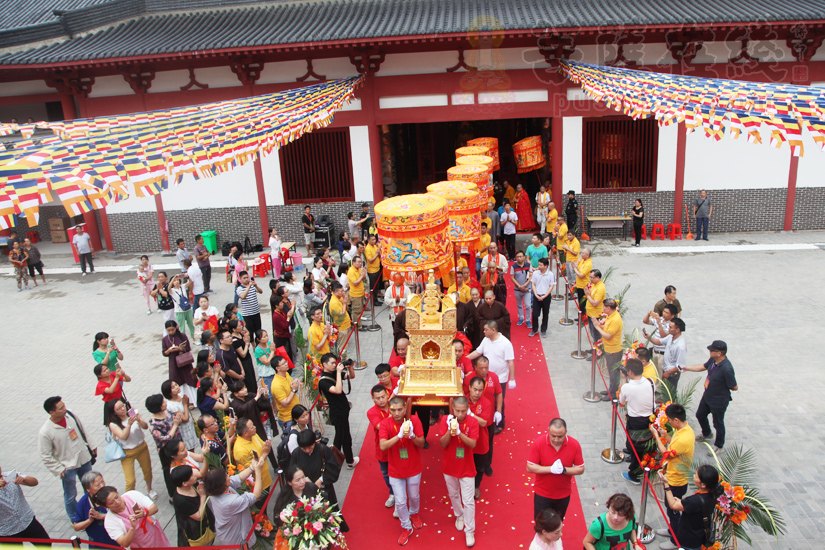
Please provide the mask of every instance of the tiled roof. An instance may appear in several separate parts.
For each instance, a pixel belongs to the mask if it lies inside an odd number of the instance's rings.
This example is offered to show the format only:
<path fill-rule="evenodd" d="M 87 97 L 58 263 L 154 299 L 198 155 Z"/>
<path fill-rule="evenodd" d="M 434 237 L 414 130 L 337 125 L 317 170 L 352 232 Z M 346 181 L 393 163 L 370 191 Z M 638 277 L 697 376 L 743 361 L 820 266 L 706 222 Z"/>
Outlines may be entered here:
<path fill-rule="evenodd" d="M 819 21 L 825 18 L 825 0 L 579 0 L 313 0 L 283 1 L 191 0 L 58 0 L 59 4 L 79 6 L 58 19 L 45 13 L 49 0 L 12 0 L 40 7 L 23 10 L 18 17 L 10 16 L 3 0 L 0 10 L 0 48 L 17 45 L 16 51 L 0 55 L 0 65 L 21 65 L 67 62 L 233 48 L 242 49 L 270 45 L 386 37 L 465 33 L 483 16 L 499 22 L 502 30 L 525 30 L 550 27 L 562 28 L 629 25 L 668 25 L 759 21 Z M 50 44 L 20 51 L 19 45 L 52 38 Z M 17 22 L 17 28 L 2 30 L 3 22 Z M 76 36 L 66 36 L 66 27 Z M 99 30 L 78 35 L 95 27 Z"/>

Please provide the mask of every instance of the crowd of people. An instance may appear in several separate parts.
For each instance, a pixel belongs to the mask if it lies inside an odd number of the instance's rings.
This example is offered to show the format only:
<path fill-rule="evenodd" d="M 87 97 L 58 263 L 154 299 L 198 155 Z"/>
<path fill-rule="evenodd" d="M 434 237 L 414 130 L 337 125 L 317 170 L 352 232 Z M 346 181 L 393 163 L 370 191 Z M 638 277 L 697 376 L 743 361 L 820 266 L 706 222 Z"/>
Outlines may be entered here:
<path fill-rule="evenodd" d="M 626 406 L 628 470 L 621 475 L 630 483 L 640 484 L 639 456 L 648 441 L 675 457 L 663 478 L 670 527 L 660 548 L 698 548 L 702 542 L 702 521 L 719 486 L 718 472 L 710 466 L 702 466 L 692 481 L 700 491 L 686 498 L 694 442 L 713 438 L 708 417 L 713 416 L 715 453 L 724 452 L 724 417 L 731 391 L 738 389 L 725 342 L 713 341 L 707 363 L 689 366 L 682 309 L 673 286 L 643 319 L 654 331 L 644 335 L 653 346 L 639 349 L 621 370 L 613 366 L 622 361 L 624 326 L 616 300 L 608 298 L 601 272 L 593 267 L 592 251 L 577 239 L 575 195 L 571 193 L 565 213 L 558 212 L 543 185 L 537 197 L 538 225 L 525 224 L 526 192 L 507 186 L 501 212 L 490 202 L 476 251 L 460 260 L 453 274 L 437 282 L 456 305 L 457 330 L 453 344 L 465 396 L 454 399 L 450 408 L 417 406 L 408 418 L 406 401 L 397 395 L 407 356 L 406 303 L 424 288 L 424 279 L 385 272 L 368 204 L 357 219 L 352 212 L 335 251 L 321 250 L 304 273 L 282 265 L 278 232 L 270 228 L 271 290 L 271 332 L 264 329 L 258 295 L 263 293 L 238 246 L 230 251 L 228 272 L 234 299 L 221 311 L 211 305 L 211 256 L 200 235 L 190 254 L 183 239 L 176 240 L 179 273 L 156 272 L 143 255 L 136 275 L 150 315 L 153 303 L 162 316 L 161 351 L 168 361 L 168 377 L 159 381 L 159 393 L 144 397 L 145 414 L 139 411 L 124 389 L 133 380 L 120 364 L 125 357 L 115 340 L 103 331 L 94 336 L 92 362 L 106 430 L 105 461 L 120 461 L 126 481 L 122 493 L 94 469 L 99 447 L 59 395 L 47 398 L 42 406 L 49 417 L 39 432 L 40 457 L 49 471 L 61 479 L 66 513 L 76 532 L 85 532 L 90 541 L 135 548 L 171 546 L 156 516 L 159 493 L 153 483 L 150 435 L 163 471 L 165 494 L 176 512 L 177 546 L 256 544 L 252 511 L 266 507 L 271 493 L 279 492 L 266 512 L 277 527 L 280 511 L 300 497 L 320 494 L 333 506 L 339 505 L 335 486 L 342 468 L 356 468 L 350 425 L 350 404 L 344 388 L 357 374 L 347 355 L 352 333 L 364 329 L 362 316 L 370 302 L 388 307 L 393 329 L 393 352 L 376 369 L 367 419 L 375 435 L 375 457 L 387 491 L 385 505 L 400 522 L 399 546 L 425 525 L 420 516 L 422 452 L 429 448 L 428 433 L 434 427 L 441 450 L 441 470 L 458 530 L 469 548 L 475 545 L 475 501 L 481 498 L 483 478 L 493 476 L 494 437 L 506 429 L 506 392 L 515 390 L 517 374 L 506 278 L 512 279 L 518 317 L 514 326 L 526 325 L 529 337 L 547 338 L 551 297 L 557 285 L 564 286 L 563 296 L 578 303 L 593 340 L 604 346 L 600 366 L 609 383 L 601 399 Z M 575 477 L 586 470 L 581 445 L 569 434 L 564 419 L 556 417 L 530 448 L 526 470 L 535 475 L 533 513 L 536 534 L 530 550 L 558 549 Z M 707 372 L 704 394 L 696 414 L 703 433 L 697 437 L 687 423 L 685 408 L 673 403 L 665 411 L 676 433 L 670 436 L 649 420 L 657 405 L 657 387 L 666 380 L 674 389 L 683 371 Z M 622 493 L 609 498 L 606 511 L 590 524 L 584 548 L 608 549 L 619 543 L 637 544 L 634 502 Z M 0 480 L 0 505 L 13 512 L 0 520 L 0 535 L 48 539 L 19 488 L 36 485 L 38 480 L 12 471 Z M 311 412 L 298 398 L 304 379 L 296 338 L 299 329 L 306 337 L 308 352 L 323 368 L 317 386 L 327 405 L 335 435 L 332 444 L 312 427 Z M 18 286 L 43 263 L 29 239 L 12 243 Z M 516 232 L 540 227 L 524 250 L 516 249 Z M 314 232 L 314 218 L 308 205 L 300 221 L 307 236 Z M 146 491 L 137 491 L 135 462 L 139 464 Z M 90 249 L 83 263 L 94 271 Z M 307 252 L 315 252 L 312 238 L 306 237 Z M 552 262 L 565 277 L 557 281 Z M 77 480 L 84 494 L 77 500 Z"/>

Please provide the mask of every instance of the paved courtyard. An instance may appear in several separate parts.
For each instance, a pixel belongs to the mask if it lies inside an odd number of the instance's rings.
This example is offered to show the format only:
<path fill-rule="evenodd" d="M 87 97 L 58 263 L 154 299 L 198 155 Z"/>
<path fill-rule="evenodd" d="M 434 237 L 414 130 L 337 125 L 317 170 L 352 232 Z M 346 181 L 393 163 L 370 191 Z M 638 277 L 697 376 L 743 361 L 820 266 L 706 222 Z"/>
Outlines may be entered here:
<path fill-rule="evenodd" d="M 615 240 L 600 241 L 594 251 L 594 266 L 604 271 L 615 266 L 607 291 L 612 294 L 631 284 L 625 300 L 630 312 L 624 317 L 626 332 L 640 326 L 643 315 L 661 297 L 665 284 L 675 284 L 684 312 L 689 361 L 694 364 L 707 360 L 706 346 L 714 339 L 726 340 L 740 387 L 727 413 L 729 445 L 739 443 L 757 452 L 761 490 L 784 515 L 789 533 L 777 541 L 754 533 L 754 548 L 817 549 L 825 531 L 825 512 L 822 505 L 825 440 L 816 426 L 825 381 L 815 343 L 819 331 L 814 316 L 825 297 L 817 278 L 825 269 L 825 251 L 808 244 L 825 243 L 824 232 L 715 234 L 708 243 L 658 241 L 635 249 Z M 7 420 L 0 425 L 0 465 L 38 477 L 40 486 L 24 490 L 39 519 L 53 538 L 66 538 L 74 534 L 64 515 L 60 483 L 41 464 L 37 449 L 37 432 L 47 417 L 41 406 L 46 396 L 60 394 L 70 409 L 84 421 L 90 436 L 102 449 L 104 429 L 100 421 L 101 400 L 94 395 L 91 352 L 94 333 L 103 330 L 115 336 L 124 355 L 122 365 L 134 380 L 125 387 L 131 400 L 140 410 L 146 396 L 158 392 L 167 375 L 167 361 L 160 352 L 162 321 L 158 313 L 147 317 L 134 274 L 138 256 L 98 255 L 99 273 L 81 278 L 78 272 L 51 276 L 47 286 L 18 293 L 10 276 L 0 277 L 0 290 L 10 328 L 0 354 L 0 368 L 7 382 L 4 397 Z M 558 404 L 572 435 L 583 444 L 587 470 L 578 485 L 588 521 L 601 512 L 608 495 L 623 490 L 638 500 L 640 489 L 621 480 L 622 465 L 611 466 L 598 459 L 601 450 L 609 446 L 610 408 L 606 403 L 589 404 L 580 399 L 589 386 L 590 362 L 571 359 L 570 352 L 576 348 L 576 328 L 553 324 L 543 345 Z M 368 426 L 364 412 L 372 404 L 367 391 L 375 379 L 371 368 L 389 356 L 392 336 L 385 308 L 377 313 L 381 332 L 361 333 L 361 354 L 369 369 L 359 372 L 353 384 L 351 425 L 357 452 Z M 42 247 L 47 271 L 73 270 L 71 258 L 55 245 Z M 213 286 L 219 291 L 212 303 L 220 309 L 231 300 L 231 287 L 222 281 L 220 267 Z M 96 464 L 110 485 L 124 486 L 120 465 L 100 463 Z M 175 540 L 172 508 L 162 496 L 158 502 L 170 540 Z M 163 495 L 161 468 L 153 449 L 154 484 Z M 656 527 L 665 526 L 652 502 L 646 521 Z M 345 495 L 351 474 L 343 471 L 338 496 Z M 562 317 L 562 301 L 551 305 L 551 320 Z M 174 257 L 152 256 L 154 265 L 174 264 Z M 700 250 L 706 246 L 721 247 L 710 253 Z M 136 489 L 145 490 L 140 472 Z M 759 251 L 745 245 L 765 245 Z M 264 327 L 269 327 L 266 305 Z"/>

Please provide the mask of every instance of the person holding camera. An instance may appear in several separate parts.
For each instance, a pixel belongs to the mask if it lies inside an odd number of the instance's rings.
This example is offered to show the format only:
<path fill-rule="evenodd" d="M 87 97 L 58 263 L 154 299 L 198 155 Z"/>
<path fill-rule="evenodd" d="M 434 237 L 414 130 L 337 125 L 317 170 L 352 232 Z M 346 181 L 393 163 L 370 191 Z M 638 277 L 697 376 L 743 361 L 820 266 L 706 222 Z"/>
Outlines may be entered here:
<path fill-rule="evenodd" d="M 241 271 L 239 274 L 239 284 L 236 288 L 236 293 L 239 299 L 240 305 L 240 310 L 247 328 L 252 335 L 262 328 L 262 325 L 257 294 L 262 294 L 262 290 L 255 281 L 254 277 L 251 277 L 247 271 Z"/>
<path fill-rule="evenodd" d="M 330 422 L 335 428 L 334 446 L 341 450 L 344 454 L 348 468 L 353 469 L 361 459 L 353 456 L 352 445 L 352 440 L 349 422 L 350 404 L 343 390 L 343 380 L 356 378 L 352 360 L 340 363 L 334 354 L 326 353 L 320 358 L 323 371 L 318 384 L 318 388 L 323 394 L 329 403 L 329 416 Z"/>
<path fill-rule="evenodd" d="M 622 478 L 636 485 L 641 484 L 640 477 L 641 469 L 637 458 L 644 455 L 647 442 L 652 438 L 649 430 L 650 418 L 655 408 L 655 386 L 653 381 L 643 376 L 644 368 L 642 361 L 634 358 L 627 360 L 626 367 L 619 369 L 624 379 L 619 395 L 619 404 L 627 406 L 627 414 L 626 425 L 629 435 L 626 446 L 627 456 L 631 457 L 627 473 L 622 471 Z"/>
<path fill-rule="evenodd" d="M 298 448 L 291 453 L 290 466 L 297 467 L 304 472 L 308 482 L 315 484 L 319 491 L 333 507 L 338 508 L 338 502 L 335 490 L 334 483 L 338 481 L 340 473 L 340 466 L 332 451 L 327 445 L 317 442 L 315 433 L 310 430 L 304 430 L 297 435 Z M 340 528 L 344 532 L 350 531 L 345 520 Z"/>

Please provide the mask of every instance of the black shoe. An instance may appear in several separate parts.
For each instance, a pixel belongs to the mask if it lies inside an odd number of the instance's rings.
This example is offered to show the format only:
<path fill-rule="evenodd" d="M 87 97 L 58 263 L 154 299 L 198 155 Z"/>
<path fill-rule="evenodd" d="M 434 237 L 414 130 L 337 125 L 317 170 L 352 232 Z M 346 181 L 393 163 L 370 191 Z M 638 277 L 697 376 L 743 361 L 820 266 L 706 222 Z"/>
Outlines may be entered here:
<path fill-rule="evenodd" d="M 496 426 L 494 429 L 494 435 L 496 435 L 500 434 L 503 430 L 504 428 L 500 426 Z"/>
<path fill-rule="evenodd" d="M 624 460 L 624 462 L 629 463 L 632 461 L 631 454 L 629 453 L 625 453 Z"/>
<path fill-rule="evenodd" d="M 493 474 L 493 470 L 491 466 L 489 465 L 487 466 L 486 467 L 484 473 L 489 477 L 491 477 Z"/>
<path fill-rule="evenodd" d="M 425 443 L 423 448 L 425 449 L 429 449 L 429 445 L 428 441 L 425 440 Z"/>

